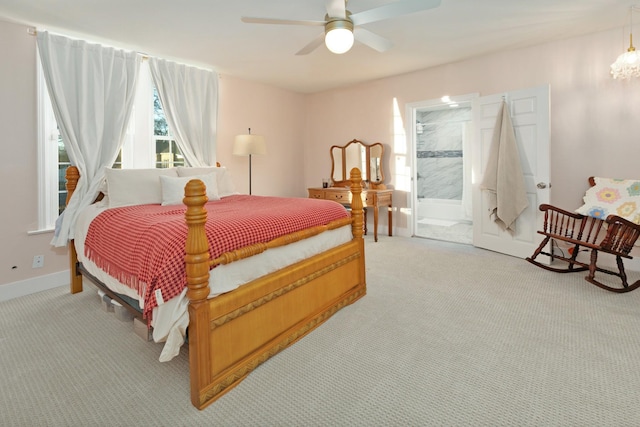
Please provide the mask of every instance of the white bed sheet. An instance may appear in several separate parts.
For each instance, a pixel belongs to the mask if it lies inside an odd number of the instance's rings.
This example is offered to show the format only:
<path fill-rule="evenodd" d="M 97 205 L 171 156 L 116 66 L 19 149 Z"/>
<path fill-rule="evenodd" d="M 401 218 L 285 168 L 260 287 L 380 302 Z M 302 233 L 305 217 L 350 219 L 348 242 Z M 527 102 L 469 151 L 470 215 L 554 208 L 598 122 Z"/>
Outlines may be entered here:
<path fill-rule="evenodd" d="M 352 240 L 351 226 L 347 225 L 337 229 L 328 231 L 304 240 L 280 247 L 271 249 L 250 258 L 219 266 L 210 271 L 209 285 L 211 298 L 234 289 L 257 278 Z M 184 341 L 188 324 L 188 301 L 185 288 L 180 295 L 155 307 L 152 314 L 153 338 L 154 342 L 165 342 L 159 361 L 168 361 L 177 355 Z M 85 208 L 78 216 L 75 231 L 75 245 L 79 260 L 89 272 L 114 292 L 125 295 L 137 301 L 142 309 L 144 302 L 137 292 L 107 274 L 84 256 L 84 243 L 90 223 L 99 214 L 108 208 L 105 200 Z"/>

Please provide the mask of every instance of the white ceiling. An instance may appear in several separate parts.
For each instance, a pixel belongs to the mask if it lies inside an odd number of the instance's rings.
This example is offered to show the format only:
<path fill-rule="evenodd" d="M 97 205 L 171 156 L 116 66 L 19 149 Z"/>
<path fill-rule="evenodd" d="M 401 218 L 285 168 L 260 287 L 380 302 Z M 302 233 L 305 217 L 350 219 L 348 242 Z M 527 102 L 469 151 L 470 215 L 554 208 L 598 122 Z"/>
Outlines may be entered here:
<path fill-rule="evenodd" d="M 324 20 L 326 0 L 0 0 L 0 19 L 91 41 L 104 43 L 190 64 L 214 69 L 223 75 L 231 75 L 303 93 L 310 93 L 431 67 L 501 50 L 520 48 L 559 39 L 616 28 L 629 29 L 630 8 L 635 0 L 443 0 L 438 8 L 366 25 L 367 29 L 393 41 L 394 45 L 390 50 L 380 53 L 358 43 L 347 54 L 334 55 L 322 46 L 307 56 L 295 56 L 296 52 L 323 31 L 323 27 L 255 24 L 241 23 L 240 16 L 309 20 Z M 347 9 L 355 13 L 400 0 L 349 0 Z M 621 50 L 612 54 L 612 60 L 624 47 L 621 29 Z"/>

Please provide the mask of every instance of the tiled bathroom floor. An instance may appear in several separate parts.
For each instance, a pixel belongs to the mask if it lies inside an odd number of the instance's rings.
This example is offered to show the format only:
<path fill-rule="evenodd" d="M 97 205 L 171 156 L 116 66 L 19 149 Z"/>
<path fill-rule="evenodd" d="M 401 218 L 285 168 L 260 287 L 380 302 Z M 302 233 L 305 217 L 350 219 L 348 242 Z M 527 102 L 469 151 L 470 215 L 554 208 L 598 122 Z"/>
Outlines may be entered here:
<path fill-rule="evenodd" d="M 469 222 L 460 222 L 426 219 L 418 221 L 418 227 L 416 233 L 416 237 L 421 237 L 453 242 L 467 244 L 472 244 L 473 234 L 473 225 Z"/>

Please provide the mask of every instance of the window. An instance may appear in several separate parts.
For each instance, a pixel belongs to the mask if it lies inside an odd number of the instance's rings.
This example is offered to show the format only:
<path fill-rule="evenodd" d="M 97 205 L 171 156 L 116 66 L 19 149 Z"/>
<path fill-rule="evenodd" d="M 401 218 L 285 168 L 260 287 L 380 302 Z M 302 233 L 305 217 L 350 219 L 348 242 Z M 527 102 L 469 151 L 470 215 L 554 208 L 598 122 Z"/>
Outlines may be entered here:
<path fill-rule="evenodd" d="M 117 168 L 166 168 L 186 165 L 184 158 L 171 134 L 156 90 L 153 86 L 148 64 L 143 62 L 140 69 L 135 102 L 124 144 L 112 167 Z M 64 209 L 67 196 L 65 174 L 70 162 L 57 126 L 41 66 L 38 60 L 38 67 L 39 149 L 38 168 L 39 180 L 39 213 L 38 218 L 39 230 L 50 230 L 54 228 L 56 219 Z"/>
<path fill-rule="evenodd" d="M 58 199 L 57 214 L 59 215 L 63 211 L 66 204 L 67 193 L 65 176 L 67 167 L 70 166 L 70 162 L 62 140 L 62 138 L 58 131 L 57 140 L 57 148 L 58 184 Z"/>
<path fill-rule="evenodd" d="M 170 132 L 156 88 L 154 86 L 153 91 L 154 121 L 154 133 L 153 137 L 155 144 L 155 156 L 156 154 L 155 165 L 156 168 L 169 168 L 185 165 L 184 158 Z"/>
<path fill-rule="evenodd" d="M 38 138 L 38 194 L 39 198 L 38 225 L 40 230 L 52 228 L 66 200 L 66 190 L 64 184 L 64 169 L 60 173 L 60 169 L 67 159 L 58 131 L 41 67 L 38 60 L 38 79 L 37 83 L 38 101 L 38 123 L 39 127 Z M 64 152 L 59 152 L 61 147 Z M 62 178 L 62 187 L 60 184 Z"/>

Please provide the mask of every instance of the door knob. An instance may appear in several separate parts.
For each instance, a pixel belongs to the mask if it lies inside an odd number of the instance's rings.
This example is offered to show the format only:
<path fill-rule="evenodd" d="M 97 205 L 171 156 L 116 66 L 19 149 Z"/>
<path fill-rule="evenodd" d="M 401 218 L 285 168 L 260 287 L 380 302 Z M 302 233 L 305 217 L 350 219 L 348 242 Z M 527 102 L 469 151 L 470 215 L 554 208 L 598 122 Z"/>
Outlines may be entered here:
<path fill-rule="evenodd" d="M 547 188 L 547 185 L 545 183 L 541 182 L 537 184 L 537 188 L 539 189 L 543 189 Z"/>

